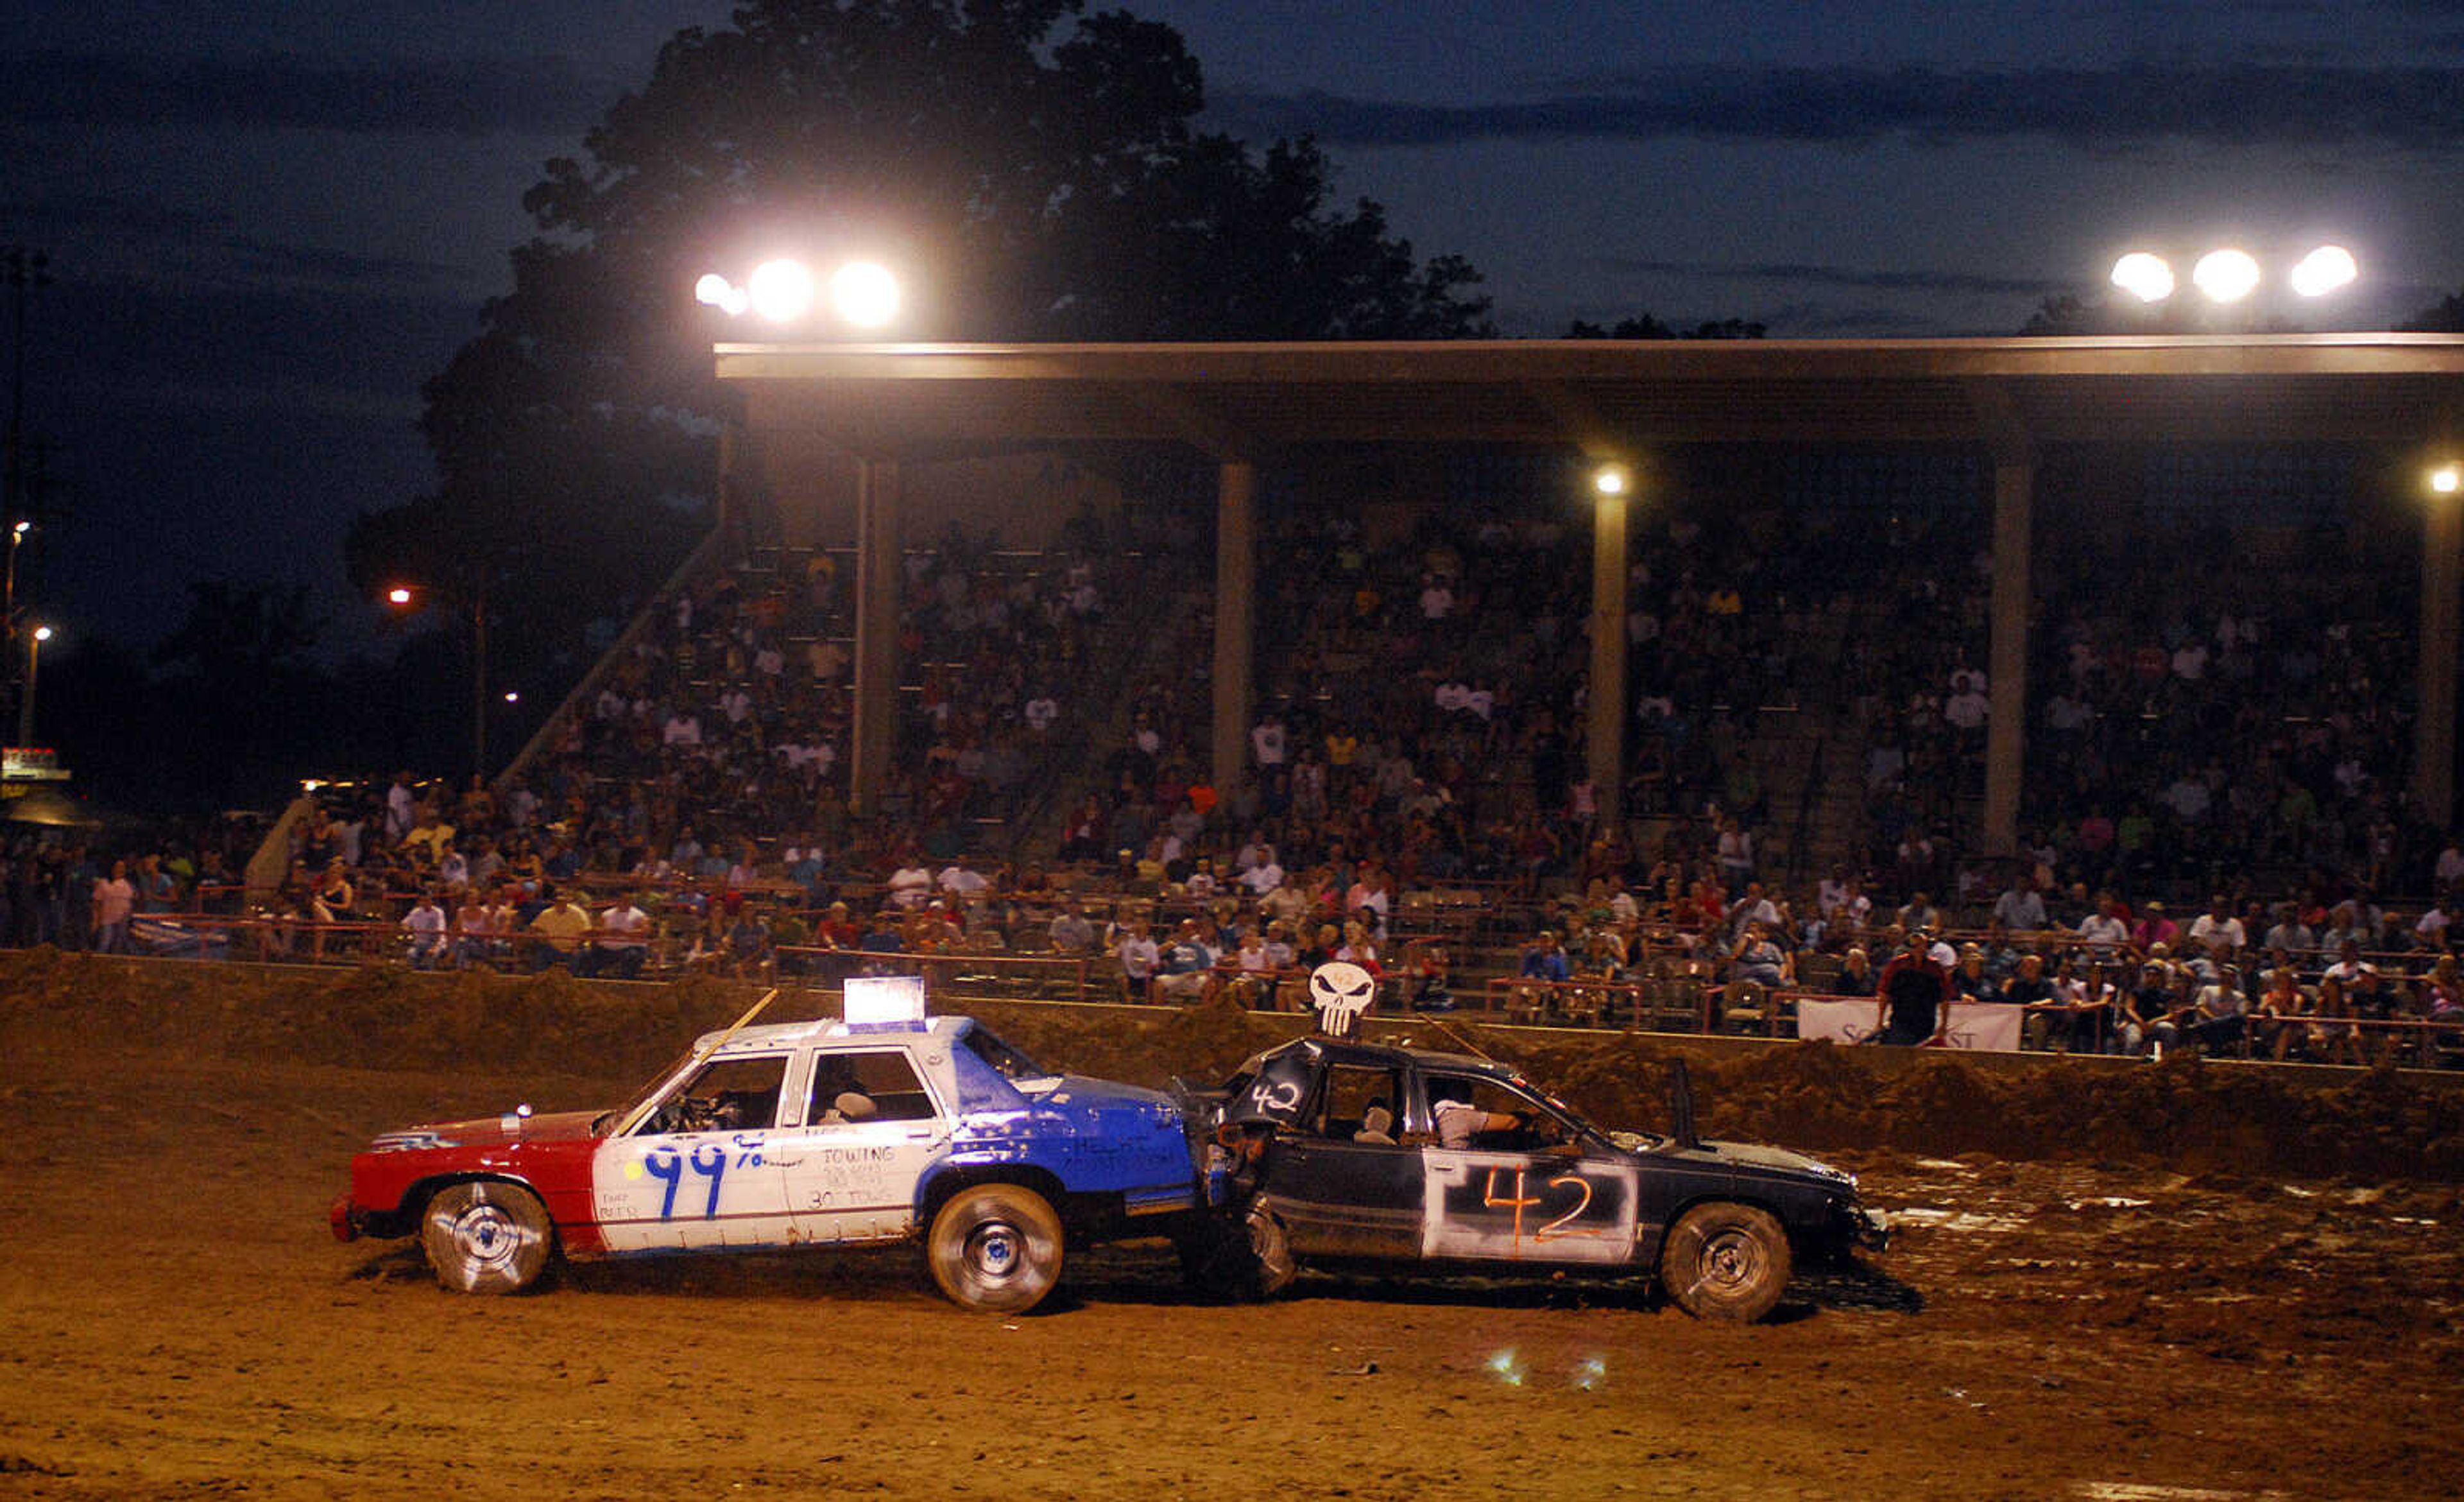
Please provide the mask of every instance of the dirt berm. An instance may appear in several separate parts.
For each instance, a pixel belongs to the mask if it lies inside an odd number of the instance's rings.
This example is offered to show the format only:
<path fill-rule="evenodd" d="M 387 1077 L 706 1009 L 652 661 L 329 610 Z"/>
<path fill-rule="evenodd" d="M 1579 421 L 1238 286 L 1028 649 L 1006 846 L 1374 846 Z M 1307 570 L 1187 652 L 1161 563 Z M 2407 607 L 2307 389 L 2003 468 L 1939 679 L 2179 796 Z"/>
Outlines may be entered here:
<path fill-rule="evenodd" d="M 1980 1152 L 2001 1160 L 2158 1163 L 2188 1174 L 2464 1182 L 2464 1075 L 2239 1064 L 1994 1056 L 1512 1028 L 1418 1019 L 1371 1025 L 1372 1037 L 1454 1050 L 1473 1049 L 1519 1064 L 1603 1125 L 1662 1127 L 1672 1062 L 1686 1060 L 1705 1134 L 1823 1150 L 1894 1149 L 1947 1158 Z M 61 1045 L 86 1051 L 100 1038 L 186 1057 L 537 1079 L 544 1093 L 570 1082 L 641 1082 L 700 1031 L 726 1026 L 762 990 L 749 983 L 590 983 L 564 977 L 294 969 L 116 960 L 38 950 L 0 957 L 0 1045 L 21 1071 Z M 1215 1005 L 1185 1009 L 951 999 L 946 1008 L 978 1016 L 1045 1062 L 1076 1071 L 1159 1086 L 1173 1076 L 1220 1081 L 1245 1056 L 1304 1030 L 1306 1020 Z M 835 1014 L 836 992 L 785 990 L 761 1016 L 767 1022 Z M 539 1108 L 617 1102 L 540 1098 Z"/>

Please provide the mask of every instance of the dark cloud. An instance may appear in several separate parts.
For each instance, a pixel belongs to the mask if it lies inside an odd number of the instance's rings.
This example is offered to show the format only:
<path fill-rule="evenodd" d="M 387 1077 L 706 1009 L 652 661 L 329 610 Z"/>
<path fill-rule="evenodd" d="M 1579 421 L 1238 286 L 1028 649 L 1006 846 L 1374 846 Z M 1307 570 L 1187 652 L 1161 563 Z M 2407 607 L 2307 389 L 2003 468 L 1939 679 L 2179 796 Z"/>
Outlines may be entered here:
<path fill-rule="evenodd" d="M 1952 272 L 1911 270 L 1873 270 L 1805 263 L 1725 263 L 1606 258 L 1601 265 L 1614 272 L 1832 287 L 1869 291 L 1992 296 L 2042 297 L 2070 289 L 2068 283 L 2039 278 L 2009 277 Z"/>
<path fill-rule="evenodd" d="M 332 62 L 278 54 L 238 58 L 172 57 L 138 54 L 42 51 L 0 54 L 0 77 L 11 81 L 0 94 L 0 124 L 22 126 L 222 126 L 478 136 L 495 133 L 570 134 L 599 117 L 624 87 L 557 56 Z"/>
<path fill-rule="evenodd" d="M 1235 94 L 1214 100 L 1213 117 L 1243 135 L 1313 136 L 1331 145 L 1426 145 L 1483 140 L 1715 138 L 1854 144 L 1894 137 L 1934 140 L 2038 136 L 2103 149 L 2170 138 L 2264 146 L 2306 142 L 2409 149 L 2451 146 L 2464 137 L 2464 69 L 2151 65 L 2121 68 L 1955 71 L 1927 68 L 1735 68 L 1668 69 L 1593 81 L 1582 89 L 1523 101 L 1455 105 L 1376 101 L 1326 95 Z"/>

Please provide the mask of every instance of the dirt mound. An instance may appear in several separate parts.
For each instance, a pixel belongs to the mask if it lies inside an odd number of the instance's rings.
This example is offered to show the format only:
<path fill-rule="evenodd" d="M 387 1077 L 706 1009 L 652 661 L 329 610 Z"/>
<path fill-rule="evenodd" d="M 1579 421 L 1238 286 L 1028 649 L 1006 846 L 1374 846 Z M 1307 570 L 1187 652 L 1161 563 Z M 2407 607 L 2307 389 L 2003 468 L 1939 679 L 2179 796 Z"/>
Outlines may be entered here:
<path fill-rule="evenodd" d="M 2464 1081 L 2386 1070 L 2352 1072 L 2221 1065 L 1963 1056 L 1809 1044 L 1737 1051 L 1652 1035 L 1561 1034 L 1419 1021 L 1378 1029 L 1425 1047 L 1483 1052 L 1520 1065 L 1604 1125 L 1664 1129 L 1674 1065 L 1686 1061 L 1704 1134 L 1832 1151 L 1896 1149 L 1947 1158 L 1979 1153 L 2002 1159 L 2154 1161 L 2194 1175 L 2464 1182 Z M 620 1086 L 638 1082 L 699 1032 L 727 1025 L 761 991 L 751 983 L 704 980 L 659 985 L 586 983 L 562 975 L 419 974 L 391 968 L 316 970 L 114 960 L 39 950 L 0 956 L 0 1043 L 14 1059 L 37 1062 L 50 1050 L 90 1050 L 97 1039 L 187 1057 L 495 1074 L 581 1074 Z M 1301 1033 L 1307 1021 L 1218 1004 L 1187 1008 L 1088 1008 L 1016 1002 L 968 1002 L 963 1006 L 1051 1066 L 1159 1087 L 1174 1076 L 1217 1082 L 1252 1053 Z M 836 993 L 784 990 L 762 1016 L 768 1022 L 835 1014 Z"/>

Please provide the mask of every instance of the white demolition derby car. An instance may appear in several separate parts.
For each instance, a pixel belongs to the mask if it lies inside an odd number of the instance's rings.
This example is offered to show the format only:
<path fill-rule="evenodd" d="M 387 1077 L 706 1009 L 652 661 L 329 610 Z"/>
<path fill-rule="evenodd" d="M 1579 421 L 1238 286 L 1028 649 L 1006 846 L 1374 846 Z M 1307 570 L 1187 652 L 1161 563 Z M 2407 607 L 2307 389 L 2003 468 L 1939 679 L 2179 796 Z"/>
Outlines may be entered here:
<path fill-rule="evenodd" d="M 1019 1312 L 1036 1305 L 1059 1281 L 1066 1246 L 1120 1237 L 1193 1237 L 1207 1196 L 1182 1109 L 1159 1092 L 1047 1071 L 969 1018 L 925 1016 L 919 982 L 850 983 L 844 1020 L 737 1027 L 703 1038 L 627 1109 L 539 1116 L 523 1107 L 501 1116 L 429 1125 L 382 1136 L 353 1160 L 350 1187 L 328 1216 L 338 1238 L 417 1236 L 446 1288 L 496 1294 L 530 1288 L 559 1254 L 570 1259 L 888 1243 L 922 1236 L 933 1276 L 951 1300 L 973 1311 Z"/>

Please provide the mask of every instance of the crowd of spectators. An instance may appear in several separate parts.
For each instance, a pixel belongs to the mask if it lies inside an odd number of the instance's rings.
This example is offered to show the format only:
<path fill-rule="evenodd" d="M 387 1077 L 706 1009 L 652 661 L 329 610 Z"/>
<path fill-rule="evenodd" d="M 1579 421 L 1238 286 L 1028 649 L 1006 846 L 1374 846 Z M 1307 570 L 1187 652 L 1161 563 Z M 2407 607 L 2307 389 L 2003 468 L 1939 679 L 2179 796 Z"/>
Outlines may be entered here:
<path fill-rule="evenodd" d="M 2411 762 L 2418 553 L 2332 528 L 2292 536 L 2220 536 L 2226 566 L 2180 566 L 2139 540 L 2081 536 L 2057 541 L 2045 574 L 2055 583 L 2036 634 L 2031 687 L 2030 808 L 2088 881 L 2131 889 L 2197 888 L 2222 872 L 2272 872 L 2286 880 L 2317 868 L 2337 872 L 2374 891 L 2404 890 L 2398 876 L 2436 848 L 2441 833 L 2425 826 L 2406 795 Z"/>
<path fill-rule="evenodd" d="M 907 556 L 900 654 L 908 669 L 885 818 L 847 817 L 851 579 L 843 554 L 782 551 L 694 580 L 628 636 L 539 755 L 497 785 L 341 788 L 299 828 L 291 876 L 256 916 L 316 958 L 338 931 L 382 929 L 421 963 L 553 963 L 630 975 L 655 947 L 664 961 L 753 974 L 835 951 L 1093 955 L 1126 993 L 1287 995 L 1275 978 L 1325 957 L 1364 960 L 1429 1000 L 1485 941 L 1492 970 L 1545 983 L 1629 981 L 1655 958 L 1764 991 L 1878 984 L 1913 932 L 1968 931 L 1975 951 L 1938 957 L 1947 987 L 2041 985 L 2032 1040 L 2130 1049 L 2218 1043 L 2278 971 L 2308 1004 L 2379 1022 L 2428 1016 L 2463 860 L 2404 800 L 2411 653 L 2400 571 L 2367 541 L 2303 536 L 2277 568 L 2190 566 L 2145 534 L 2046 528 L 2029 688 L 2029 834 L 2015 861 L 1973 856 L 1986 727 L 1988 558 L 1962 506 L 1827 510 L 1741 495 L 1640 519 L 1629 557 L 1632 742 L 1624 824 L 1603 824 L 1584 762 L 1590 537 L 1545 487 L 1473 504 L 1362 514 L 1266 507 L 1257 604 L 1261 671 L 1247 777 L 1219 788 L 1208 773 L 1212 621 L 1186 507 L 1076 519 L 1052 551 L 1012 555 L 957 529 Z M 1828 775 L 1860 780 L 1866 826 L 1837 874 L 1816 886 L 1769 861 L 1774 749 L 1809 705 L 1837 735 Z M 20 943 L 113 934 L 119 875 L 54 840 L 10 852 L 8 934 Z M 131 911 L 211 912 L 237 894 L 231 852 L 130 860 Z M 2212 894 L 2250 938 L 2138 940 L 2137 927 L 2187 894 Z M 1395 923 L 1448 892 L 1485 905 L 1488 931 Z M 2232 1041 L 2291 1056 L 2344 1034 L 2244 1022 Z M 1135 601 L 1143 669 L 1125 682 L 1104 675 L 1133 656 L 1101 634 Z M 2025 874 L 2043 921 L 1994 909 L 2009 871 Z M 2367 985 L 2335 970 L 2345 943 L 2387 963 Z M 2440 895 L 2417 924 L 2384 908 L 2404 893 Z M 2241 560 L 2267 542 L 2225 530 L 2211 545 Z M 1037 797 L 1070 786 L 1066 814 L 1036 824 Z M 2128 914 L 2129 943 L 2094 938 L 2114 909 Z"/>

